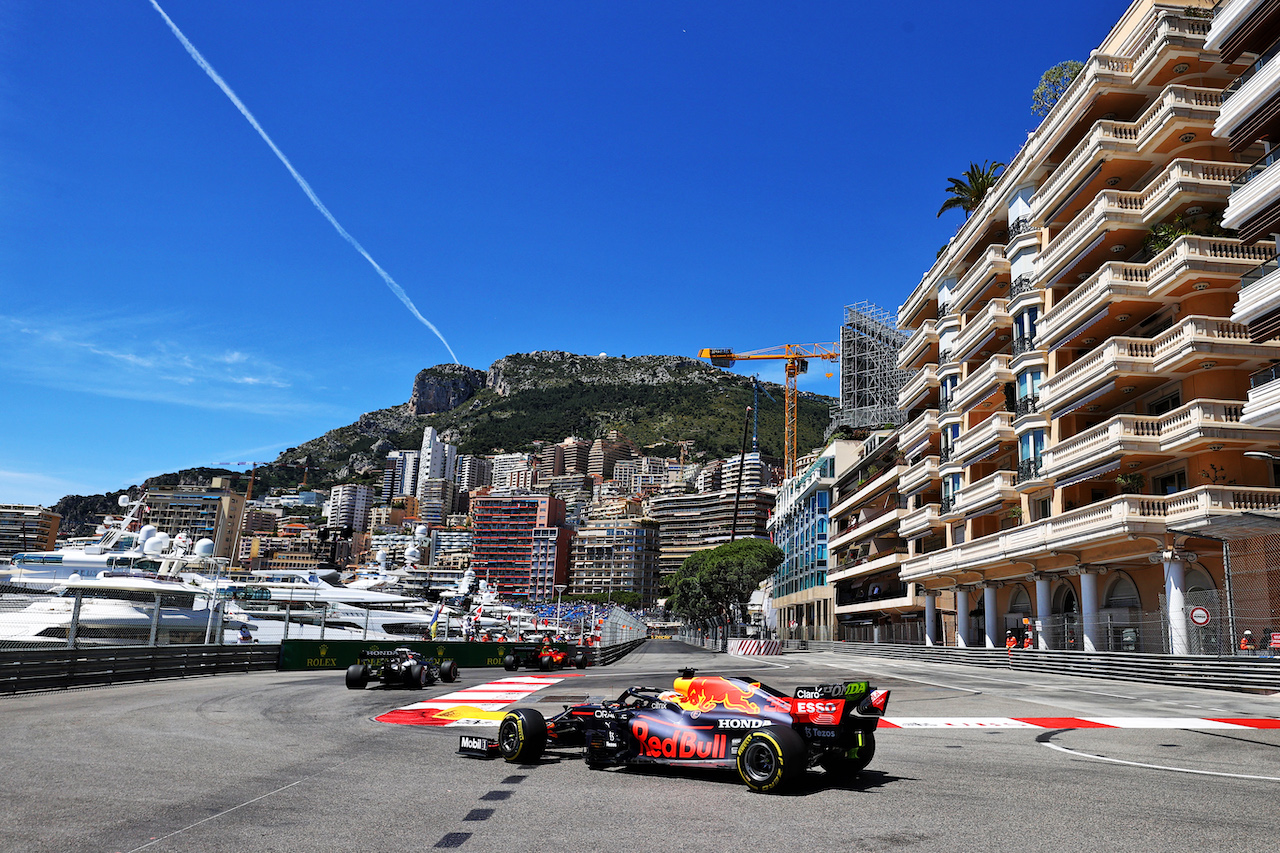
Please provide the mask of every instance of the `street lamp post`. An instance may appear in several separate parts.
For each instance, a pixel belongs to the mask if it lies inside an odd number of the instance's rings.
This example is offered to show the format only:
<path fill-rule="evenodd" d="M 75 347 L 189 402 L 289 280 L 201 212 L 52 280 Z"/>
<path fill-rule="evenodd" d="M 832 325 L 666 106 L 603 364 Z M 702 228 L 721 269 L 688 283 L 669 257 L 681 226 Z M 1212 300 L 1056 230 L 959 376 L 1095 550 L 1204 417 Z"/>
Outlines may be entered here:
<path fill-rule="evenodd" d="M 566 584 L 557 584 L 553 586 L 557 596 L 556 618 L 557 624 L 557 634 L 563 634 L 561 623 L 561 609 L 560 604 L 563 591 L 568 588 Z"/>

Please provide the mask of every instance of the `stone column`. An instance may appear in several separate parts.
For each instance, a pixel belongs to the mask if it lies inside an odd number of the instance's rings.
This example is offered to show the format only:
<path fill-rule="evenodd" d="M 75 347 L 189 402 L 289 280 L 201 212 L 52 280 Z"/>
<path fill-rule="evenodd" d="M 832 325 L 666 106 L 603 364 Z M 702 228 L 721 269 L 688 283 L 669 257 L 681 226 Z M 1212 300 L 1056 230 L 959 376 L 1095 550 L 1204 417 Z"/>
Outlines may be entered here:
<path fill-rule="evenodd" d="M 1037 644 L 1039 649 L 1046 650 L 1050 647 L 1048 634 L 1051 630 L 1051 580 L 1043 574 L 1035 574 L 1036 615 L 1039 631 Z"/>
<path fill-rule="evenodd" d="M 1171 551 L 1165 553 L 1163 562 L 1165 577 L 1165 586 L 1171 653 L 1175 655 L 1189 655 L 1191 646 L 1185 608 L 1185 571 L 1186 563 L 1181 559 L 1182 555 Z"/>
<path fill-rule="evenodd" d="M 1083 647 L 1086 652 L 1095 652 L 1101 647 L 1097 614 L 1098 606 L 1097 572 L 1082 568 L 1080 572 L 1080 600 L 1084 634 Z"/>
<path fill-rule="evenodd" d="M 957 587 L 955 594 L 956 612 L 956 647 L 966 647 L 968 643 L 969 610 L 968 589 L 964 587 Z"/>
<path fill-rule="evenodd" d="M 924 612 L 925 628 L 925 646 L 931 646 L 936 645 L 938 641 L 937 620 L 937 605 L 938 591 L 929 590 L 925 592 L 925 608 Z"/>
<path fill-rule="evenodd" d="M 996 596 L 997 586 L 993 584 L 988 584 L 983 586 L 985 648 L 998 648 L 1003 644 L 998 642 L 1003 636 L 997 637 L 997 629 Z"/>

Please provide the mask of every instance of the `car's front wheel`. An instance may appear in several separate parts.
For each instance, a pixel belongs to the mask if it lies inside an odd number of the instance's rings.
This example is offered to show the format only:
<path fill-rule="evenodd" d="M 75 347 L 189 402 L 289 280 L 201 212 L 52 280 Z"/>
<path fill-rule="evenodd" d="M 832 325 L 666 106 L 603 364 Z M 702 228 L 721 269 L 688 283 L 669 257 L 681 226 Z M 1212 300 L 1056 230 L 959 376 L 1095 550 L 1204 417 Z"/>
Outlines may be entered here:
<path fill-rule="evenodd" d="M 779 726 L 771 726 L 761 729 L 753 730 L 745 736 L 740 746 L 737 758 L 737 768 L 742 779 L 752 791 L 766 793 L 784 790 L 792 785 L 804 771 L 806 750 L 803 739 L 792 729 Z"/>
<path fill-rule="evenodd" d="M 451 683 L 456 681 L 458 677 L 458 667 L 454 660 L 449 659 L 443 661 L 440 666 L 440 676 L 442 681 L 446 683 Z"/>
<path fill-rule="evenodd" d="M 545 720 L 539 711 L 531 709 L 515 709 L 506 714 L 500 724 L 498 735 L 499 752 L 506 761 L 514 763 L 529 763 L 539 760 L 546 746 L 547 732 Z"/>

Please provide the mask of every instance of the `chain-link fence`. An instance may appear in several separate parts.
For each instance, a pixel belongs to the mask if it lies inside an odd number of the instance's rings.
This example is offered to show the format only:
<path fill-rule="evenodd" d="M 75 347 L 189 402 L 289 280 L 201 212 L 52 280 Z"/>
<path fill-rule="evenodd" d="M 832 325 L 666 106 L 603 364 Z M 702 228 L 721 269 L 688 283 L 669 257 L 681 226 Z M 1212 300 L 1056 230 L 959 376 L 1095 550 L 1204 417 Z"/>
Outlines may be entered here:
<path fill-rule="evenodd" d="M 612 607 L 600 627 L 600 645 L 608 647 L 647 638 L 647 626 L 640 618 L 619 607 Z"/>
<path fill-rule="evenodd" d="M 1280 654 L 1280 612 L 1280 533 L 1269 533 L 1230 541 L 1225 549 L 1228 607 L 1226 617 L 1226 645 L 1238 654 L 1255 655 Z"/>

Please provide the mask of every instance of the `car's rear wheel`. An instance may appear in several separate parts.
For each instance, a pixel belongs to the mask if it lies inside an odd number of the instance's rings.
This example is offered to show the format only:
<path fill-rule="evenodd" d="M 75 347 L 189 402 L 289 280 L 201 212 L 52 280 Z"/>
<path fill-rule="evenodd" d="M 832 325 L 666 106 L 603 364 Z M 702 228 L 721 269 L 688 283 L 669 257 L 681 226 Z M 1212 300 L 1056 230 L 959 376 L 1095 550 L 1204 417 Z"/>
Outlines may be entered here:
<path fill-rule="evenodd" d="M 456 681 L 458 677 L 458 667 L 454 660 L 449 659 L 442 662 L 440 666 L 440 676 L 442 681 L 446 683 L 451 683 Z"/>
<path fill-rule="evenodd" d="M 875 753 L 875 741 L 873 732 L 860 733 L 858 745 L 844 752 L 835 752 L 820 759 L 819 764 L 829 774 L 841 781 L 849 780 L 856 776 L 869 765 Z"/>
<path fill-rule="evenodd" d="M 498 735 L 499 752 L 506 761 L 514 763 L 527 763 L 539 760 L 546 746 L 547 732 L 545 720 L 539 711 L 531 709 L 516 709 L 506 714 L 500 724 Z"/>
<path fill-rule="evenodd" d="M 365 688 L 369 680 L 369 672 L 367 666 L 359 664 L 354 664 L 348 667 L 345 679 L 347 688 L 354 690 L 361 690 Z"/>
<path fill-rule="evenodd" d="M 792 785 L 804 770 L 806 749 L 803 739 L 792 729 L 779 726 L 770 726 L 749 732 L 744 738 L 740 746 L 737 759 L 737 768 L 742 779 L 752 791 L 767 793 L 784 790 Z"/>
<path fill-rule="evenodd" d="M 411 664 L 407 669 L 405 675 L 405 682 L 406 686 L 412 689 L 420 689 L 425 686 L 427 682 L 425 668 L 420 664 Z"/>
<path fill-rule="evenodd" d="M 518 663 L 514 655 L 507 654 L 503 659 L 503 668 L 508 671 L 516 671 L 519 667 Z"/>
<path fill-rule="evenodd" d="M 585 669 L 587 666 L 588 660 L 585 652 L 579 652 L 575 654 L 574 661 L 574 666 L 578 669 Z"/>
<path fill-rule="evenodd" d="M 552 657 L 548 655 L 543 655 L 539 657 L 538 666 L 540 671 L 552 671 L 554 662 Z"/>

